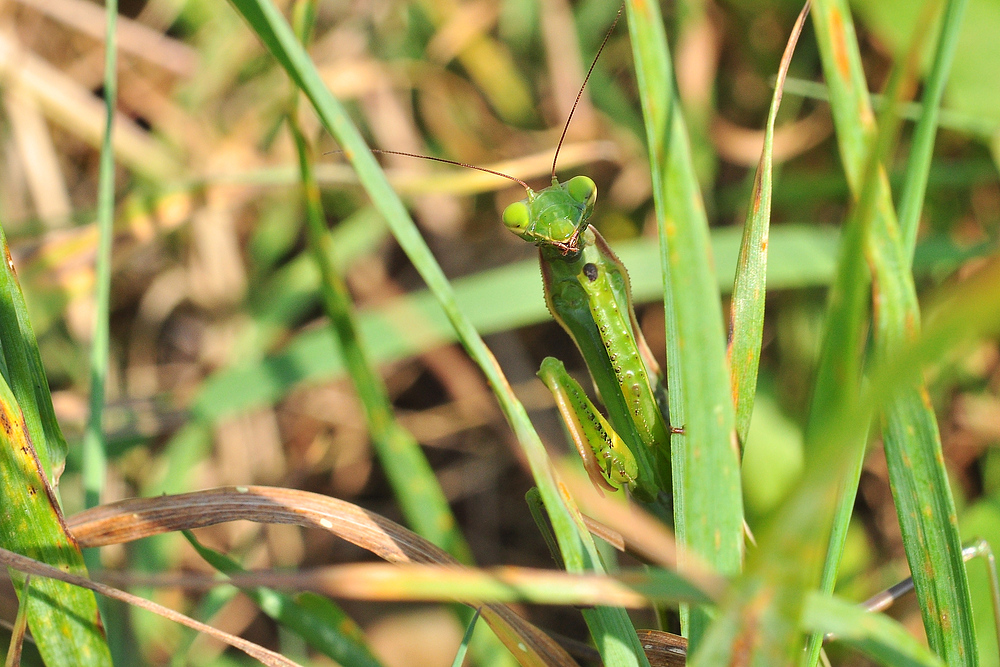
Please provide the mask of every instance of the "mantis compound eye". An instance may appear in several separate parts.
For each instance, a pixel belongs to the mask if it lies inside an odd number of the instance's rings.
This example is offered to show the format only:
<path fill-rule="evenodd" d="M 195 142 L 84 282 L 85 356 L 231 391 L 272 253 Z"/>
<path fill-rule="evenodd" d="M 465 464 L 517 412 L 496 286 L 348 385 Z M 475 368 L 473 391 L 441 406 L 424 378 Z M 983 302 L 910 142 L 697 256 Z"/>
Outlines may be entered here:
<path fill-rule="evenodd" d="M 585 205 L 588 210 L 592 209 L 596 203 L 597 189 L 596 185 L 593 180 L 585 176 L 575 176 L 565 183 L 566 190 L 572 199 L 580 203 Z"/>
<path fill-rule="evenodd" d="M 519 235 L 527 229 L 529 225 L 530 217 L 528 207 L 524 201 L 520 201 L 511 204 L 503 211 L 502 218 L 505 226 L 514 233 Z"/>

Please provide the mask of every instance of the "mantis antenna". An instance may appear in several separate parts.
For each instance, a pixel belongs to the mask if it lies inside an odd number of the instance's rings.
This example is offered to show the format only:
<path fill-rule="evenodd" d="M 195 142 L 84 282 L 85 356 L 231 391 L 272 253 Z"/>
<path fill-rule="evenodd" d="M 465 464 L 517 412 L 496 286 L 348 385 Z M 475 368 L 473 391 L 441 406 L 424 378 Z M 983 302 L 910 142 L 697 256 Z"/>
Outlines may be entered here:
<path fill-rule="evenodd" d="M 592 62 L 579 91 L 566 121 L 554 155 L 551 173 L 552 180 L 555 181 L 558 155 L 567 133 L 574 113 L 582 97 L 588 81 L 594 70 L 599 58 L 617 25 L 625 6 L 624 2 L 620 7 L 612 24 L 605 36 Z"/>
<path fill-rule="evenodd" d="M 551 173 L 552 180 L 555 181 L 558 156 L 565 139 L 570 123 L 582 97 L 584 91 L 600 56 L 614 31 L 625 7 L 624 3 L 620 6 L 611 26 L 605 36 L 589 68 L 562 130 L 554 155 Z M 392 150 L 378 149 L 370 149 L 372 153 L 394 155 L 427 160 L 480 171 L 508 179 L 519 184 L 530 194 L 533 190 L 522 180 L 498 171 L 458 161 L 442 158 Z M 330 151 L 336 153 L 341 151 Z"/>
<path fill-rule="evenodd" d="M 517 183 L 523 187 L 526 191 L 531 192 L 531 188 L 522 180 L 504 173 L 486 168 L 458 161 L 442 158 L 409 153 L 400 151 L 377 149 L 370 149 L 372 153 L 383 154 L 396 155 L 433 161 L 476 170 L 505 178 Z"/>

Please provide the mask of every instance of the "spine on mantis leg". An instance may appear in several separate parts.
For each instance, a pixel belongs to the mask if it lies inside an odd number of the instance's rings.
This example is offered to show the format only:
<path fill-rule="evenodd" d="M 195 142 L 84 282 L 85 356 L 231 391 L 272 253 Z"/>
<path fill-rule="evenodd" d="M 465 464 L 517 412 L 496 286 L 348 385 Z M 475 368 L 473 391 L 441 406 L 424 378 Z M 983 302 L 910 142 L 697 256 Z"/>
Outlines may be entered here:
<path fill-rule="evenodd" d="M 634 457 L 622 440 L 588 398 L 580 386 L 567 372 L 563 363 L 551 356 L 543 360 L 538 375 L 553 394 L 558 409 L 584 463 L 585 469 L 596 487 L 615 491 L 625 485 L 634 491 L 638 474 L 638 467 Z"/>

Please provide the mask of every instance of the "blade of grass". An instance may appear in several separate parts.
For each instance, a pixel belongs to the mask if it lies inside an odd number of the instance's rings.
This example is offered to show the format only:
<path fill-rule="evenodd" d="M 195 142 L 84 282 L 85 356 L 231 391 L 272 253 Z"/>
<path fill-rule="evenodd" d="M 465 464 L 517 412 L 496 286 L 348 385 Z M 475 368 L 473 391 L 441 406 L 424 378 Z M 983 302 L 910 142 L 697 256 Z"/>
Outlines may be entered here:
<path fill-rule="evenodd" d="M 965 113 L 948 109 L 942 109 L 939 113 L 940 127 L 971 135 L 976 138 L 987 141 L 994 139 L 1000 127 L 996 121 Z M 829 92 L 827 86 L 818 82 L 790 78 L 785 85 L 786 93 L 793 94 L 812 99 L 829 101 Z M 922 105 L 913 101 L 900 105 L 899 113 L 903 117 L 910 120 L 919 121 L 923 111 Z M 876 109 L 880 108 L 884 102 L 880 95 L 872 95 L 871 100 Z"/>
<path fill-rule="evenodd" d="M 91 344 L 89 414 L 83 438 L 82 473 L 86 508 L 99 504 L 105 481 L 107 460 L 103 436 L 103 413 L 108 360 L 111 262 L 115 194 L 114 185 L 114 153 L 112 145 L 115 109 L 117 100 L 116 42 L 117 0 L 107 0 L 105 4 L 106 30 L 103 94 L 105 106 L 105 123 L 100 155 L 97 209 L 98 241 L 96 259 L 94 326 Z M 99 566 L 99 559 L 88 557 L 91 567 Z"/>
<path fill-rule="evenodd" d="M 48 381 L 45 373 L 33 328 L 29 319 L 27 307 L 11 257 L 4 230 L 0 227 L 0 249 L 5 259 L 0 266 L 0 336 L 4 377 L 22 411 L 43 470 L 52 484 L 56 487 L 65 463 L 67 445 L 55 416 Z"/>
<path fill-rule="evenodd" d="M 453 661 L 452 667 L 462 667 L 478 620 L 480 616 L 480 610 L 477 609 L 470 621 L 469 621 L 461 643 Z"/>
<path fill-rule="evenodd" d="M 321 279 L 319 285 L 323 306 L 349 375 L 363 405 L 370 436 L 405 516 L 417 532 L 464 563 L 472 563 L 471 552 L 459 530 L 446 498 L 416 440 L 397 420 L 385 385 L 373 369 L 359 336 L 354 312 L 347 286 L 334 262 L 335 251 L 328 231 L 319 188 L 312 167 L 313 154 L 297 120 L 294 102 L 287 118 L 298 156 L 305 211 L 307 236 L 314 260 L 319 268 Z"/>
<path fill-rule="evenodd" d="M 729 378 L 720 293 L 712 276 L 708 224 L 691 158 L 689 144 L 673 84 L 673 72 L 663 24 L 657 4 L 632 0 L 627 3 L 634 60 L 645 122 L 660 239 L 667 335 L 667 378 L 672 422 L 685 428 L 684 435 L 673 435 L 671 456 L 675 529 L 679 541 L 723 574 L 733 574 L 741 570 L 743 554 L 743 514 L 734 409 Z M 708 617 L 693 611 L 685 629 L 693 651 L 697 648 Z"/>
<path fill-rule="evenodd" d="M 809 596 L 805 608 L 803 622 L 804 628 L 818 634 L 832 632 L 838 635 L 838 640 L 884 663 L 902 667 L 943 667 L 944 663 L 910 634 L 904 627 L 882 614 L 865 612 L 862 608 L 844 601 L 814 593 Z"/>
<path fill-rule="evenodd" d="M 114 120 L 117 103 L 117 36 L 118 0 L 107 0 L 105 4 L 105 50 L 103 88 L 105 118 L 100 152 L 97 200 L 97 224 L 98 238 L 95 261 L 94 302 L 94 317 L 89 366 L 90 393 L 89 398 L 89 413 L 83 436 L 81 474 L 84 493 L 84 507 L 93 507 L 100 503 L 106 482 L 107 455 L 103 429 L 105 392 L 109 358 L 109 339 L 111 258 L 114 229 L 115 199 L 115 179 Z M 127 626 L 122 616 L 126 611 L 99 598 L 99 604 L 115 662 L 123 662 L 130 652 Z M 100 568 L 99 554 L 93 550 L 83 553 L 89 570 L 96 571 Z"/>
<path fill-rule="evenodd" d="M 779 68 L 765 129 L 763 150 L 755 175 L 750 207 L 747 214 L 732 293 L 730 321 L 730 339 L 728 353 L 737 429 L 741 450 L 746 442 L 753 410 L 763 333 L 769 229 L 770 225 L 772 182 L 772 152 L 775 120 L 780 106 L 784 81 L 809 8 L 808 1 L 800 13 L 785 48 Z"/>
<path fill-rule="evenodd" d="M 972 338 L 989 334 L 1000 326 L 1000 312 L 992 296 L 1000 283 L 1000 262 L 995 261 L 989 268 L 953 290 L 920 338 L 907 344 L 901 352 L 872 371 L 868 387 L 847 393 L 824 414 L 826 429 L 818 432 L 800 484 L 783 505 L 777 517 L 759 533 L 759 549 L 752 552 L 742 581 L 738 583 L 705 644 L 705 651 L 694 656 L 691 665 L 727 664 L 733 651 L 750 643 L 758 650 L 748 664 L 789 664 L 803 656 L 795 629 L 787 621 L 794 608 L 783 615 L 767 608 L 793 604 L 809 584 L 810 561 L 818 561 L 821 555 L 820 541 L 825 540 L 828 517 L 839 493 L 839 488 L 863 445 L 863 437 L 873 411 L 897 397 L 899 388 L 917 380 L 925 366 L 939 362 L 943 355 Z M 779 633 L 785 634 L 784 647 L 774 645 Z M 873 184 L 865 198 L 871 200 L 877 188 Z M 767 581 L 780 583 L 766 586 Z M 859 242 L 857 256 L 861 257 Z"/>
<path fill-rule="evenodd" d="M 355 389 L 363 405 L 369 432 L 380 460 L 407 521 L 422 535 L 464 564 L 473 563 L 472 554 L 430 465 L 412 434 L 403 427 L 396 418 L 387 389 L 371 365 L 358 334 L 355 314 L 346 284 L 334 262 L 335 251 L 327 228 L 319 189 L 312 166 L 313 154 L 297 119 L 298 93 L 295 89 L 287 118 L 298 154 L 305 209 L 307 237 L 321 276 L 320 287 L 323 305 Z M 478 663 L 499 666 L 510 664 L 510 656 L 491 634 L 477 641 L 474 647 Z M 295 4 L 296 30 L 301 41 L 306 42 L 315 13 L 315 2 L 311 0 Z M 468 625 L 472 614 L 469 608 L 459 605 L 453 608 L 462 623 Z"/>
<path fill-rule="evenodd" d="M 877 201 L 879 171 L 895 140 L 895 132 L 886 126 L 899 127 L 892 102 L 884 107 L 882 130 L 877 136 L 867 158 L 862 191 L 856 204 L 852 207 L 846 226 L 852 242 L 844 249 L 842 271 L 829 298 L 830 305 L 820 364 L 807 430 L 806 445 L 813 450 L 824 441 L 830 417 L 853 403 L 853 395 L 859 388 L 861 369 L 862 324 L 867 314 L 867 293 L 871 279 L 863 260 L 865 248 L 870 242 Z M 820 591 L 828 594 L 833 591 L 854 506 L 865 454 L 863 438 L 867 430 L 858 430 L 859 441 L 850 448 L 855 457 L 844 479 L 832 517 L 832 525 L 819 582 Z M 822 634 L 814 634 L 809 638 L 804 663 L 813 666 L 818 659 L 823 639 Z M 891 77 L 889 88 L 898 92 L 902 69 L 897 68 Z M 895 94 L 889 94 L 889 99 L 896 99 Z"/>
<path fill-rule="evenodd" d="M 895 111 L 902 88 L 904 68 L 896 66 L 891 75 L 884 98 L 890 102 L 882 107 L 883 119 L 882 132 L 871 138 L 872 144 L 865 161 L 861 192 L 847 219 L 845 236 L 851 240 L 842 249 L 840 272 L 828 299 L 829 306 L 826 328 L 806 433 L 806 449 L 812 449 L 822 442 L 829 427 L 829 416 L 850 403 L 859 387 L 861 370 L 862 327 L 867 315 L 867 291 L 870 284 L 870 273 L 864 264 L 865 248 L 870 241 L 882 167 L 895 142 L 899 119 Z M 851 448 L 858 454 L 843 482 L 843 488 L 833 514 L 832 528 L 820 577 L 820 590 L 826 593 L 833 591 L 853 509 L 866 449 L 859 445 Z M 804 663 L 811 666 L 818 660 L 823 638 L 818 634 L 810 637 Z"/>
<path fill-rule="evenodd" d="M 22 413 L 5 379 L 0 380 L 0 487 L 3 491 L 2 505 L 4 510 L 0 515 L 0 547 L 78 574 L 86 574 L 81 548 L 67 531 L 54 490 L 43 473 Z M 71 667 L 75 665 L 111 665 L 111 658 L 101 626 L 95 597 L 92 592 L 44 577 L 33 577 L 26 590 L 23 575 L 12 571 L 11 576 L 22 605 L 27 605 L 29 628 L 46 665 Z"/>
<path fill-rule="evenodd" d="M 899 202 L 899 225 L 904 237 L 903 246 L 911 264 L 914 251 L 933 153 L 933 147 L 940 115 L 940 105 L 957 46 L 959 30 L 968 0 L 950 0 L 946 5 L 934 59 L 925 84 L 920 117 L 915 128 L 902 191 Z"/>
<path fill-rule="evenodd" d="M 339 142 L 374 204 L 385 217 L 397 240 L 440 303 L 466 349 L 484 373 L 523 449 L 543 498 L 568 568 L 572 571 L 603 571 L 595 545 L 571 499 L 560 494 L 547 454 L 522 405 L 515 396 L 495 359 L 469 321 L 457 307 L 451 287 L 402 203 L 391 188 L 370 151 L 340 104 L 328 91 L 318 73 L 278 10 L 267 0 L 232 0 L 234 4 L 272 54 L 311 101 L 324 126 Z M 596 608 L 583 613 L 604 659 L 611 664 L 646 664 L 635 631 L 623 609 Z"/>
<path fill-rule="evenodd" d="M 976 656 L 967 578 L 962 560 L 954 505 L 941 453 L 940 437 L 934 414 L 921 383 L 915 383 L 884 411 L 883 434 L 891 481 L 904 542 L 930 645 L 950 664 L 975 664 Z M 853 192 L 862 188 L 861 178 L 865 160 L 864 148 L 876 131 L 848 6 L 839 0 L 817 0 L 813 14 L 843 162 Z M 918 331 L 920 318 L 906 250 L 902 245 L 884 171 L 878 177 L 871 241 L 867 245 L 867 255 L 874 272 L 875 346 L 877 357 L 887 358 Z"/>

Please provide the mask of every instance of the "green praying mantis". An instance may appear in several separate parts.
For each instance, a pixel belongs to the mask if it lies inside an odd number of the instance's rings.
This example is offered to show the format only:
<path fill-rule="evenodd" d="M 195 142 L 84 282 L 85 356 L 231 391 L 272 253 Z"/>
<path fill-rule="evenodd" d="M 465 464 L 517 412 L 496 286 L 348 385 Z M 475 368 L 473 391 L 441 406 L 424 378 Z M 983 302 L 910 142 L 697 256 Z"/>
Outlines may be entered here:
<path fill-rule="evenodd" d="M 574 103 L 554 155 L 550 186 L 537 192 L 517 177 L 462 162 L 389 150 L 374 150 L 379 153 L 427 159 L 490 173 L 514 181 L 526 189 L 527 197 L 508 206 L 501 215 L 506 228 L 538 248 L 546 302 L 555 320 L 568 332 L 583 356 L 609 417 L 605 418 L 559 360 L 549 357 L 542 362 L 538 375 L 553 394 L 561 416 L 595 487 L 612 491 L 626 488 L 641 501 L 653 502 L 669 487 L 669 434 L 683 431 L 669 426 L 666 397 L 658 365 L 637 324 L 627 270 L 590 221 L 597 198 L 597 185 L 587 176 L 575 176 L 561 183 L 556 176 L 558 154 L 576 108 Z M 586 76 L 577 97 L 577 105 L 600 55 L 622 14 L 620 9 Z"/>
<path fill-rule="evenodd" d="M 538 375 L 554 395 L 557 406 L 594 484 L 613 491 L 626 487 L 642 499 L 653 500 L 657 488 L 665 488 L 662 477 L 670 470 L 662 465 L 669 455 L 669 434 L 679 430 L 668 427 L 658 366 L 637 325 L 627 271 L 599 233 L 589 223 L 596 199 L 596 184 L 586 176 L 576 176 L 561 184 L 554 175 L 552 185 L 537 193 L 527 187 L 527 198 L 509 205 L 502 215 L 507 229 L 538 247 L 546 302 L 554 318 L 571 336 L 584 358 L 609 414 L 606 420 L 558 359 L 545 358 Z"/>
<path fill-rule="evenodd" d="M 626 488 L 639 499 L 651 503 L 670 487 L 669 473 L 670 434 L 683 431 L 669 425 L 666 397 L 657 363 L 636 321 L 627 270 L 597 230 L 589 223 L 598 197 L 596 183 L 586 176 L 575 176 L 561 183 L 555 174 L 560 150 L 577 104 L 572 106 L 554 155 L 549 188 L 536 192 L 518 179 L 528 196 L 508 206 L 501 216 L 508 230 L 538 247 L 545 299 L 551 314 L 573 340 L 585 361 L 609 416 L 605 419 L 561 362 L 549 356 L 542 363 L 538 375 L 553 394 L 558 410 L 595 486 L 612 491 Z M 597 61 L 620 16 L 620 9 L 586 76 L 577 97 L 579 101 Z"/>

